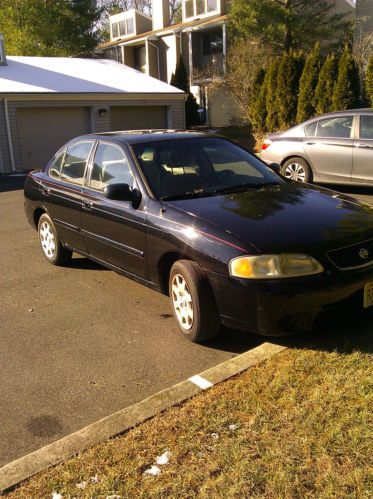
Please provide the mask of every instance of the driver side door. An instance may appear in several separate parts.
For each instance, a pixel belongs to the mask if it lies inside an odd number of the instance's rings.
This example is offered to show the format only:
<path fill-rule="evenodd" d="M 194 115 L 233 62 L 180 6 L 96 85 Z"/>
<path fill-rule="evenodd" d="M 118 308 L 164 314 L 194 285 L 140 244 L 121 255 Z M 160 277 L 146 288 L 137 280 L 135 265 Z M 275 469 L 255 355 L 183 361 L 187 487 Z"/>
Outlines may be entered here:
<path fill-rule="evenodd" d="M 140 206 L 135 208 L 130 201 L 110 200 L 104 195 L 104 187 L 110 184 L 127 184 L 131 187 L 137 187 L 135 177 L 128 156 L 121 146 L 117 144 L 100 141 L 97 146 L 84 190 L 82 194 L 82 232 L 89 255 L 97 259 L 110 264 L 133 275 L 145 278 L 146 274 L 145 254 L 146 248 L 146 199 L 142 198 Z"/>

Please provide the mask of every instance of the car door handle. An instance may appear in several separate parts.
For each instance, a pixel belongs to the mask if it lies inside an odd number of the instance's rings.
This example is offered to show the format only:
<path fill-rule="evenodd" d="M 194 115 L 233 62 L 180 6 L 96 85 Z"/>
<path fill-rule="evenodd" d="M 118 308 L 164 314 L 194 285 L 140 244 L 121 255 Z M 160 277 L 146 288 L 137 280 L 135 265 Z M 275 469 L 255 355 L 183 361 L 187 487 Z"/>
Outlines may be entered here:
<path fill-rule="evenodd" d="M 315 142 L 307 142 L 306 145 L 315 145 Z"/>
<path fill-rule="evenodd" d="M 372 147 L 368 145 L 359 143 L 360 144 L 356 144 L 357 149 L 358 148 L 367 149 L 371 149 Z"/>
<path fill-rule="evenodd" d="M 88 211 L 92 210 L 93 206 L 93 202 L 82 202 L 82 207 L 83 209 Z"/>
<path fill-rule="evenodd" d="M 42 188 L 42 194 L 45 196 L 49 196 L 51 192 L 51 189 L 43 185 Z"/>

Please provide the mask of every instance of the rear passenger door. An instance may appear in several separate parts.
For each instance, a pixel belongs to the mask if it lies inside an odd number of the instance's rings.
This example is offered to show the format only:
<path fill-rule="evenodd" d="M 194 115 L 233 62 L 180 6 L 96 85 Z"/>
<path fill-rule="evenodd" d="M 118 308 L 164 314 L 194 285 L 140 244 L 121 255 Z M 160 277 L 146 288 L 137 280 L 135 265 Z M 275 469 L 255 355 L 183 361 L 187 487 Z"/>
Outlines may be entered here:
<path fill-rule="evenodd" d="M 82 199 L 82 231 L 89 254 L 98 259 L 111 264 L 134 275 L 146 277 L 145 253 L 146 229 L 146 200 L 144 196 L 139 207 L 135 208 L 130 201 L 110 200 L 104 194 L 104 187 L 110 184 L 127 184 L 133 188 L 138 187 L 135 178 L 127 153 L 118 144 L 100 141 L 97 147 Z"/>
<path fill-rule="evenodd" d="M 55 225 L 59 235 L 62 241 L 74 249 L 84 251 L 86 250 L 82 239 L 80 230 L 81 218 L 81 200 L 85 179 L 85 174 L 94 143 L 92 140 L 83 140 L 72 144 L 65 150 L 59 154 L 51 164 L 48 170 L 48 175 L 42 183 L 42 195 L 45 206 Z"/>
<path fill-rule="evenodd" d="M 352 180 L 357 183 L 366 183 L 373 184 L 373 114 L 361 115 L 358 118 L 358 138 L 355 139 L 354 143 Z"/>
<path fill-rule="evenodd" d="M 318 179 L 332 182 L 345 182 L 351 180 L 353 155 L 353 146 L 354 142 L 353 135 L 354 115 L 338 115 L 318 120 L 314 136 L 309 136 L 305 138 L 303 144 L 306 155 L 312 167 L 317 173 Z"/>

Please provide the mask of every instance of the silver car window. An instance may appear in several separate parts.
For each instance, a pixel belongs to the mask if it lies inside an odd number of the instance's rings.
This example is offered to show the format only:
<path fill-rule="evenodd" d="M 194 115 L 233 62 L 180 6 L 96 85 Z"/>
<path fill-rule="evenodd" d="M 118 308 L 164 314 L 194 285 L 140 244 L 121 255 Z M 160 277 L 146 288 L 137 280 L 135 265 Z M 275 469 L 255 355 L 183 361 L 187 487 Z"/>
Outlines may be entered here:
<path fill-rule="evenodd" d="M 351 136 L 353 120 L 353 116 L 337 116 L 319 120 L 317 129 L 316 133 L 316 137 L 333 138 L 350 138 Z"/>
<path fill-rule="evenodd" d="M 361 115 L 360 118 L 360 139 L 373 139 L 373 115 Z"/>
<path fill-rule="evenodd" d="M 318 122 L 316 121 L 314 122 L 309 124 L 304 127 L 304 131 L 306 136 L 309 137 L 314 136 L 315 134 Z"/>

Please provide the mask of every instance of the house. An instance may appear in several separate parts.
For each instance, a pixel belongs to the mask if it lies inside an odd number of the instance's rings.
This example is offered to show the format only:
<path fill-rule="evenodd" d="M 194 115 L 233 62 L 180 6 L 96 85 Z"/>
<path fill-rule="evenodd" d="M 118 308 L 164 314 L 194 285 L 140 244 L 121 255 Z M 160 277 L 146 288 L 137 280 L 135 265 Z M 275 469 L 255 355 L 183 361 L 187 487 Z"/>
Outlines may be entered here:
<path fill-rule="evenodd" d="M 182 91 L 154 78 L 111 60 L 104 60 L 52 57 L 12 57 L 5 54 L 3 37 L 0 35 L 0 173 L 6 173 L 44 166 L 60 146 L 75 136 L 88 133 L 115 130 L 142 129 L 185 129 L 185 95 Z"/>
<path fill-rule="evenodd" d="M 120 62 L 169 84 L 172 75 L 175 71 L 177 62 L 181 56 L 189 74 L 191 91 L 194 93 L 201 105 L 207 107 L 205 94 L 198 80 L 211 74 L 218 77 L 223 76 L 226 70 L 228 5 L 228 0 L 182 0 L 182 23 L 170 25 L 169 0 L 153 0 L 153 13 L 152 18 L 133 9 L 110 17 L 110 41 L 98 47 L 95 55 Z M 236 111 L 233 100 L 222 91 L 215 99 L 210 111 L 209 123 L 214 126 L 229 125 L 235 118 Z"/>
<path fill-rule="evenodd" d="M 237 106 L 234 99 L 224 87 L 214 94 L 213 101 L 209 103 L 205 85 L 201 83 L 212 78 L 221 78 L 226 73 L 226 59 L 228 43 L 227 26 L 230 0 L 182 0 L 182 23 L 170 25 L 169 0 L 152 0 L 153 13 L 152 18 L 135 10 L 123 12 L 110 18 L 110 41 L 97 48 L 96 55 L 128 65 L 165 82 L 170 82 L 180 55 L 183 59 L 189 75 L 191 90 L 202 108 L 208 113 L 206 120 L 210 126 L 228 126 L 241 121 Z M 354 15 L 354 0 L 329 0 L 334 2 L 335 11 Z M 372 0 L 361 0 L 361 3 L 373 3 Z"/>

